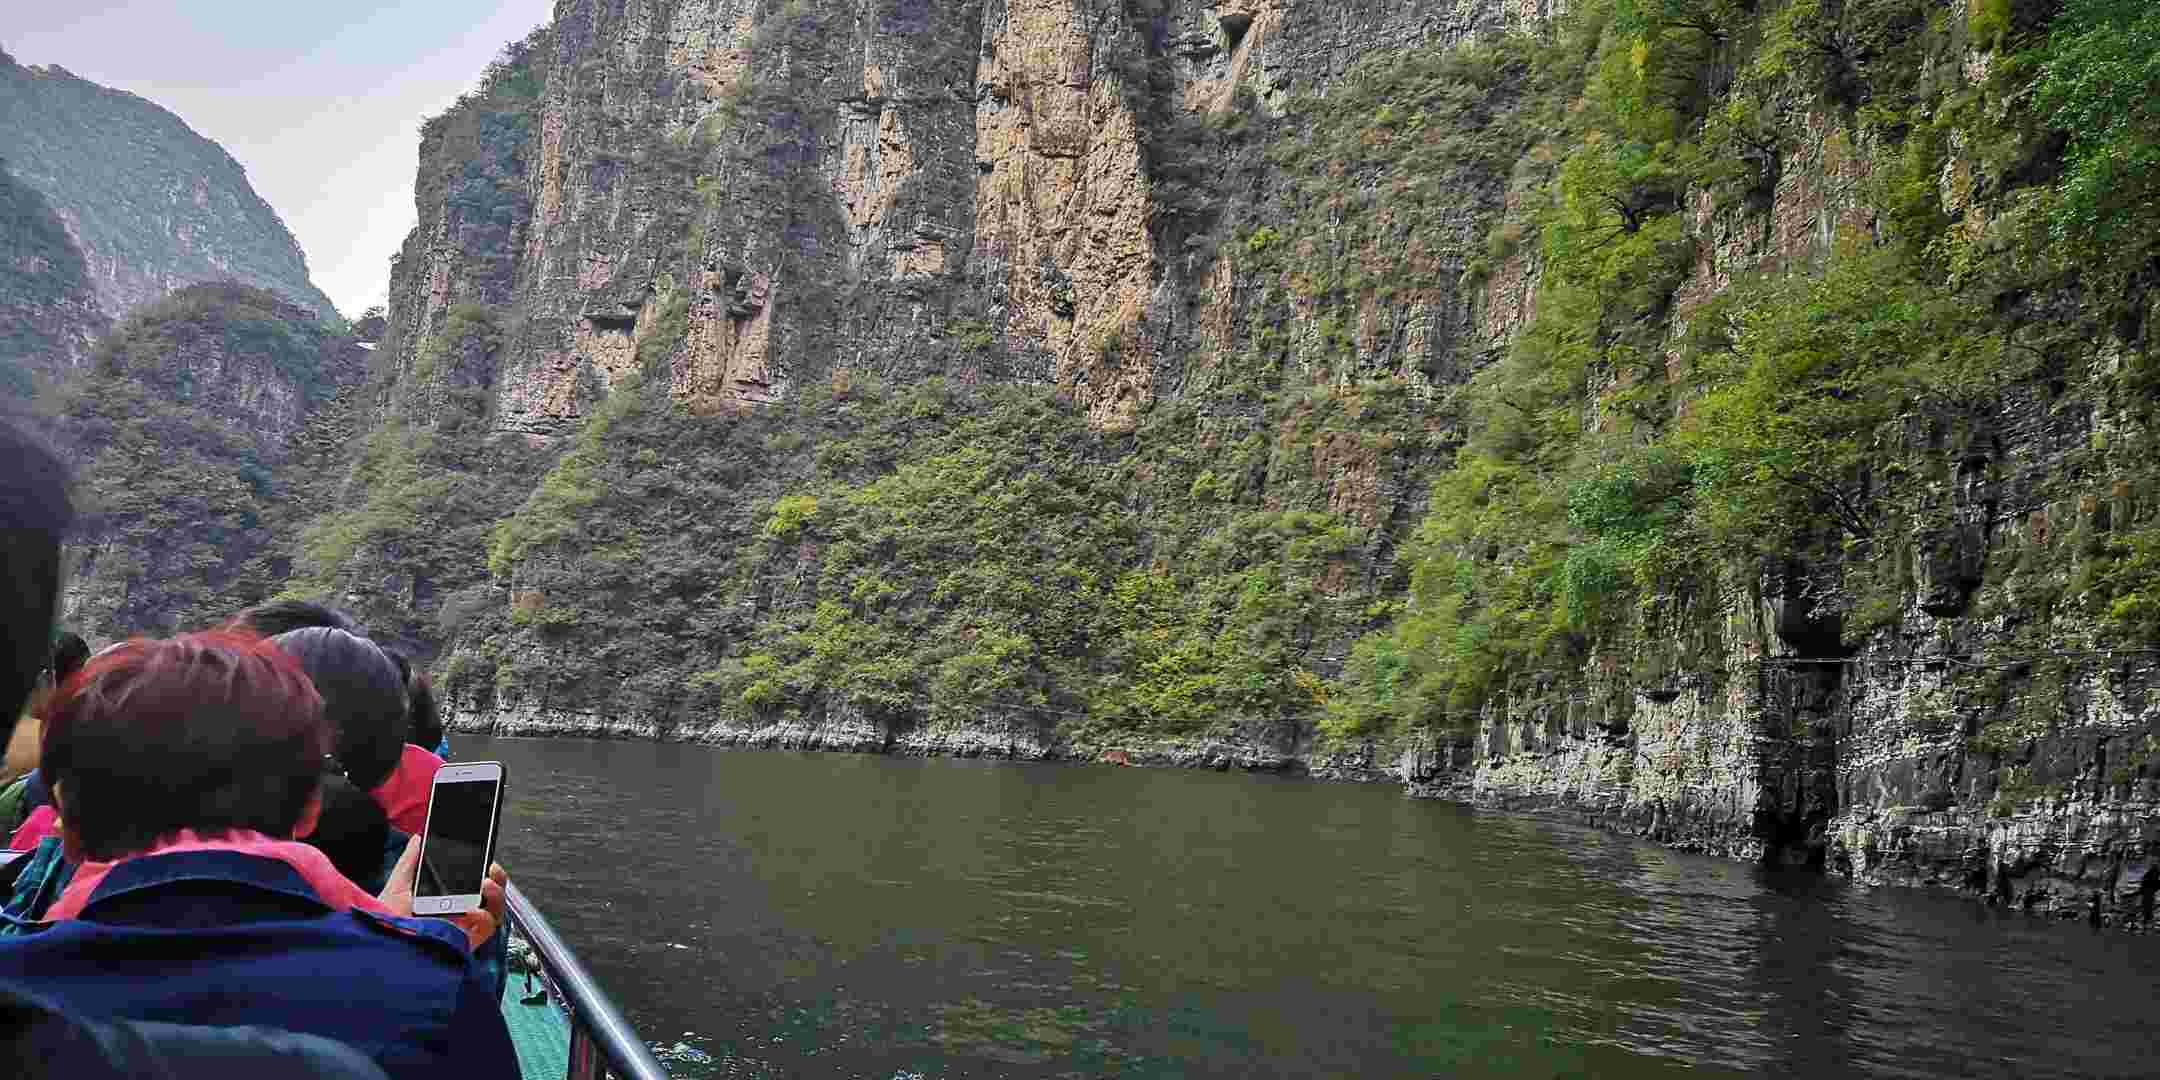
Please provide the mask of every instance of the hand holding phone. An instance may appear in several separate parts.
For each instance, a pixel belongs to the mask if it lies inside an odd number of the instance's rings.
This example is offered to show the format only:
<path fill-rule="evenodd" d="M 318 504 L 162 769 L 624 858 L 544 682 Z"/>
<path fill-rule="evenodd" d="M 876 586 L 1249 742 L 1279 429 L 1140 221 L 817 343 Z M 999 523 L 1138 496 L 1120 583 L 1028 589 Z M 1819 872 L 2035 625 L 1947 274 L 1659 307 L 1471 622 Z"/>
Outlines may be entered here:
<path fill-rule="evenodd" d="M 482 885 L 494 856 L 505 779 L 504 768 L 498 761 L 445 765 L 434 775 L 411 908 L 415 915 L 458 915 L 480 907 Z"/>

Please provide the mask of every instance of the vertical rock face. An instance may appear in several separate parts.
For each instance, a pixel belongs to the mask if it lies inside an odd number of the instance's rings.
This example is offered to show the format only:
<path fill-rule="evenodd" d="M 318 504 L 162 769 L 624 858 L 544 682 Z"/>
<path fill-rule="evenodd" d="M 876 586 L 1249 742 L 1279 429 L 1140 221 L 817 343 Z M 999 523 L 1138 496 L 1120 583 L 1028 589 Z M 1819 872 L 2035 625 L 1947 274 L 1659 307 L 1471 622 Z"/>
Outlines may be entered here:
<path fill-rule="evenodd" d="M 1863 562 L 1822 546 L 1764 566 L 1750 598 L 1712 610 L 1691 610 L 1686 597 L 1664 597 L 1629 630 L 1630 655 L 1602 656 L 1584 668 L 1519 678 L 1483 710 L 1473 788 L 1485 802 L 1560 811 L 1695 850 L 1824 868 L 1866 883 L 1949 888 L 2034 912 L 2112 924 L 2149 924 L 2160 885 L 2160 778 L 2149 759 L 2160 738 L 2152 653 L 2077 594 L 2104 573 L 2142 507 L 2132 483 L 2093 481 L 2133 468 L 2109 442 L 2146 421 L 2103 377 L 2084 385 L 2058 377 L 2017 384 L 1982 407 L 1947 417 L 1913 405 L 1886 438 L 1896 449 L 1864 498 L 1898 528 Z M 1677 320 L 1755 272 L 1818 267 L 1837 257 L 1837 237 L 1878 236 L 1892 226 L 1877 200 L 1889 162 L 1831 109 L 1799 114 L 1775 175 L 1742 206 L 1696 191 L 1686 209 L 1696 241 L 1694 265 L 1672 296 Z M 2138 346 L 2153 304 L 2140 283 L 2130 297 L 2000 297 L 2026 326 L 2051 326 L 2089 346 L 2095 371 L 2115 371 Z M 1968 161 L 1953 155 L 1942 165 L 1938 192 L 1976 237 L 1986 227 Z M 2094 333 L 2079 303 L 2125 309 L 2131 332 Z M 1986 57 L 1967 53 L 1958 69 L 1967 88 L 1986 80 Z M 1889 610 L 1860 611 L 1865 596 L 1890 581 Z"/>
<path fill-rule="evenodd" d="M 1328 177 L 1318 147 L 1292 177 L 1268 168 L 1269 146 L 1304 137 L 1286 102 L 1325 94 L 1366 54 L 1430 51 L 1543 13 L 1470 0 L 1414 4 L 1135 5 L 1043 0 L 949 4 L 633 0 L 559 3 L 552 23 L 509 50 L 476 92 L 424 130 L 415 229 L 397 260 L 380 358 L 389 375 L 370 444 L 415 446 L 419 482 L 363 453 L 342 504 L 369 507 L 319 531 L 361 540 L 311 548 L 305 580 L 508 692 L 530 671 L 593 695 L 612 678 L 562 612 L 605 601 L 581 568 L 591 549 L 524 543 L 597 509 L 625 479 L 593 480 L 601 466 L 651 469 L 668 492 L 607 516 L 647 540 L 645 517 L 688 499 L 717 538 L 637 588 L 685 575 L 687 622 L 661 621 L 660 653 L 636 678 L 660 696 L 706 693 L 790 607 L 818 604 L 821 540 L 749 555 L 775 484 L 811 483 L 830 430 L 801 437 L 693 496 L 684 478 L 769 435 L 758 412 L 824 424 L 860 384 L 940 398 L 954 387 L 1052 397 L 1101 444 L 1088 453 L 1131 473 L 1120 512 L 1200 517 L 1149 542 L 1156 568 L 1245 515 L 1271 573 L 1313 582 L 1304 615 L 1264 631 L 1295 637 L 1298 662 L 1260 675 L 1269 684 L 1337 662 L 1388 582 L 1394 546 L 1423 505 L 1426 469 L 1453 438 L 1438 389 L 1474 370 L 1502 338 L 1481 330 L 1482 289 L 1459 281 L 1506 186 L 1490 164 L 1439 157 L 1421 166 L 1431 214 L 1386 220 L 1320 247 L 1268 249 L 1269 222 L 1326 219 L 1390 189 L 1384 167 Z M 1325 288 L 1304 273 L 1360 274 L 1406 253 L 1415 263 L 1416 289 Z M 1205 541 L 1226 598 L 1259 556 L 1228 540 Z M 1160 462 L 1120 442 L 1155 413 Z M 545 482 L 498 457 L 508 448 L 555 461 Z M 836 700 L 835 715 L 903 717 L 907 710 Z M 654 428 L 668 433 L 624 462 L 613 459 Z M 656 394 L 675 419 L 652 416 Z"/>
<path fill-rule="evenodd" d="M 101 313 L 110 321 L 175 289 L 194 283 L 232 281 L 276 292 L 319 316 L 335 314 L 334 305 L 309 281 L 303 253 L 274 211 L 253 191 L 241 166 L 216 144 L 191 131 L 179 118 L 145 99 L 85 81 L 57 67 L 27 67 L 0 52 L 0 148 L 17 180 L 43 196 L 80 252 Z"/>
<path fill-rule="evenodd" d="M 1199 761 L 1398 777 L 1417 791 L 1577 814 L 1692 849 L 1975 892 L 2055 911 L 2142 918 L 2159 886 L 2150 654 L 2111 651 L 2098 615 L 2055 603 L 2123 558 L 2140 492 L 2090 480 L 2129 468 L 2139 403 L 2061 369 L 1963 411 L 1891 410 L 1856 497 L 1884 522 L 1880 537 L 1801 519 L 1713 590 L 1651 590 L 1606 632 L 1538 620 L 1419 647 L 1497 652 L 1549 637 L 1573 660 L 1494 663 L 1490 684 L 1416 690 L 1432 728 L 1316 747 L 1312 723 L 1362 644 L 1445 585 L 1414 574 L 1560 575 L 1586 541 L 1559 458 L 1634 450 L 1696 405 L 1682 344 L 1747 282 L 1804 280 L 1903 227 L 1883 201 L 1905 160 L 1841 69 L 1925 46 L 1918 67 L 1878 80 L 1919 102 L 1978 92 L 1987 65 L 1965 52 L 1965 5 L 1873 4 L 1865 34 L 1748 104 L 1730 48 L 1754 48 L 1754 8 L 1719 6 L 1749 32 L 1706 34 L 1720 60 L 1675 75 L 1619 48 L 1607 6 L 1586 8 L 1587 34 L 1442 55 L 1464 39 L 1567 15 L 1560 0 L 972 0 L 560 0 L 550 25 L 508 51 L 477 92 L 426 128 L 416 195 L 421 222 L 397 262 L 371 436 L 308 576 L 440 663 L 467 726 L 655 735 L 752 744 Z M 1556 535 L 1460 552 L 1459 565 L 1397 566 L 1468 431 L 1480 394 L 1519 409 L 1558 382 L 1578 383 L 1536 422 L 1574 442 L 1454 510 L 1556 514 Z M 1638 145 L 1584 181 L 1642 185 L 1568 203 L 1555 194 L 1577 145 L 1553 145 L 1599 66 L 1700 91 L 1690 140 L 1723 123 L 1700 179 Z M 2160 297 L 2143 277 L 2112 331 L 2078 312 L 2087 298 L 2005 290 L 1988 304 L 2102 345 L 2095 374 L 2125 370 Z M 1981 236 L 2004 179 L 1948 149 L 1902 192 Z M 1651 251 L 1589 287 L 1545 280 L 1555 247 L 1523 235 L 1617 208 L 1624 219 L 1584 246 Z"/>
<path fill-rule="evenodd" d="M 1409 4 L 1130 5 L 1059 0 L 922 5 L 815 0 L 775 6 L 746 0 L 643 0 L 626 4 L 562 3 L 531 64 L 546 69 L 517 149 L 521 210 L 514 244 L 494 245 L 484 280 L 474 277 L 459 207 L 422 197 L 422 228 L 398 276 L 408 364 L 441 314 L 460 299 L 515 308 L 524 324 L 494 360 L 498 429 L 542 436 L 562 433 L 629 370 L 640 346 L 666 352 L 676 399 L 707 411 L 770 403 L 837 370 L 911 378 L 933 372 L 1065 386 L 1098 425 L 1130 426 L 1138 410 L 1187 379 L 1179 356 L 1196 333 L 1183 298 L 1226 267 L 1194 262 L 1187 242 L 1211 207 L 1166 205 L 1161 193 L 1178 139 L 1236 109 L 1257 126 L 1271 123 L 1286 93 L 1322 88 L 1369 51 L 1441 44 L 1544 13 L 1481 0 Z M 1392 317 L 1416 339 L 1431 319 L 1422 308 Z M 988 348 L 959 350 L 952 341 L 988 333 Z"/>
<path fill-rule="evenodd" d="M 61 221 L 41 195 L 13 178 L 4 159 L 0 159 L 0 394 L 26 396 L 34 386 L 34 373 L 53 375 L 80 365 L 98 334 L 109 325 L 87 275 L 87 264 Z"/>

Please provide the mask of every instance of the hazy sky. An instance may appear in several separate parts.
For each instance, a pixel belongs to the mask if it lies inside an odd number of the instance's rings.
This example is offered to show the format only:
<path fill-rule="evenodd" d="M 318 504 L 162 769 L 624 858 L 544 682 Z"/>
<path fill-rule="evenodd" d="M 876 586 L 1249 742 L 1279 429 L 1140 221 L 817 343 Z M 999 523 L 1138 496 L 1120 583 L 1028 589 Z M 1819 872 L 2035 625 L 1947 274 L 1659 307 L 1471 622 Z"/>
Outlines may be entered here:
<path fill-rule="evenodd" d="M 474 86 L 482 69 L 504 45 L 548 20 L 553 0 L 7 0 L 0 15 L 0 46 L 24 65 L 57 64 L 86 79 L 139 94 L 174 112 L 197 132 L 219 143 L 244 166 L 254 187 L 282 217 L 305 250 L 312 278 L 349 317 L 385 297 L 389 259 L 415 221 L 412 190 L 420 123 Z"/>

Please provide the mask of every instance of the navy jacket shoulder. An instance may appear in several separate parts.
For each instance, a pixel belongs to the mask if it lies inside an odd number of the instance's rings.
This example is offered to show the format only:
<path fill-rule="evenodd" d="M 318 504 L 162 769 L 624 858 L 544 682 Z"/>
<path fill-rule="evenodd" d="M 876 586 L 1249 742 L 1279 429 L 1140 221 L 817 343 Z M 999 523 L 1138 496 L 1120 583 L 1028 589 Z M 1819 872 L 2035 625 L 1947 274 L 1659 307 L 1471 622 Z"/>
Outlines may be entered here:
<path fill-rule="evenodd" d="M 325 1038 L 256 1027 L 218 1028 L 121 1020 L 93 1020 L 70 1013 L 19 988 L 0 982 L 0 1056 L 14 1063 L 25 1080 L 302 1080 L 388 1080 L 382 1070 L 349 1046 Z"/>
<path fill-rule="evenodd" d="M 367 1055 L 394 1077 L 488 1080 L 518 1076 L 516 1056 L 496 998 L 467 953 L 462 933 L 446 922 L 333 911 L 284 862 L 236 852 L 202 851 L 139 857 L 112 867 L 78 917 L 38 933 L 0 939 L 0 976 L 34 984 L 39 994 L 87 1016 L 186 1024 L 267 1026 L 339 1040 Z"/>

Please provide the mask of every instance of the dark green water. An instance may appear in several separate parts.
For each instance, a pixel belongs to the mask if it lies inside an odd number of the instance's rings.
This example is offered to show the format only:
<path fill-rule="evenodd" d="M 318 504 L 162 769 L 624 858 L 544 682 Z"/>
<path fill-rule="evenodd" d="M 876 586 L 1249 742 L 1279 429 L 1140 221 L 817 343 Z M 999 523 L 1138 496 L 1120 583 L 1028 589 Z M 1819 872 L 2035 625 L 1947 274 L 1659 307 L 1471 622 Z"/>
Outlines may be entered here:
<path fill-rule="evenodd" d="M 725 751 L 656 744 L 464 738 L 454 742 L 459 759 L 506 761 L 512 784 L 503 858 L 681 1076 L 933 1078 L 952 1077 L 1659 1076 L 1663 1075 L 2160 1076 L 2152 1016 L 2160 943 L 2001 914 L 1951 898 L 1866 889 L 1681 854 L 1569 826 L 1406 799 L 1395 789 L 1197 772 Z"/>

